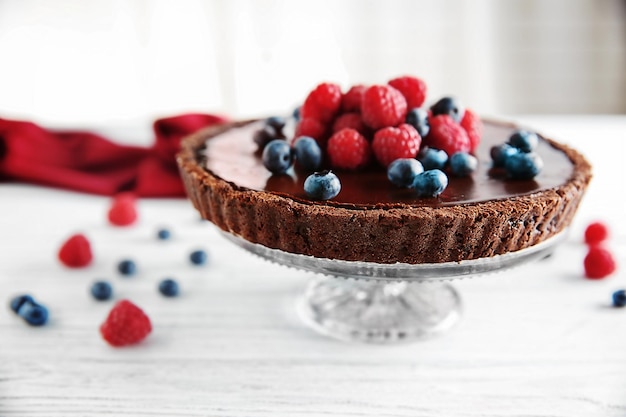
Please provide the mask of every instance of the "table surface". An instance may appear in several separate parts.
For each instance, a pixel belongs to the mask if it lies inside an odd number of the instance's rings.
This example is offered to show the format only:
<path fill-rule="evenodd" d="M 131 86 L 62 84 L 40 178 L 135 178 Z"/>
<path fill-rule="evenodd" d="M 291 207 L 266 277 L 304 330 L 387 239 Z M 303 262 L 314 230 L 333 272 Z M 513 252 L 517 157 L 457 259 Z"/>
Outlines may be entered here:
<path fill-rule="evenodd" d="M 619 265 L 626 265 L 625 202 L 612 188 L 623 184 L 626 149 L 626 117 L 622 116 L 518 117 L 528 126 L 580 149 L 594 165 L 594 179 L 566 240 L 551 257 L 506 272 L 453 282 L 463 297 L 464 313 L 461 322 L 447 334 L 432 339 L 396 346 L 369 345 L 340 342 L 319 335 L 305 327 L 295 313 L 294 302 L 313 274 L 275 265 L 247 253 L 223 238 L 212 225 L 200 219 L 187 200 L 140 200 L 140 223 L 130 228 L 113 228 L 106 223 L 107 198 L 20 184 L 0 184 L 0 303 L 6 303 L 15 294 L 29 293 L 48 306 L 51 314 L 49 325 L 39 328 L 28 327 L 7 308 L 0 308 L 0 416 L 44 415 L 49 416 L 127 415 L 212 416 L 626 416 L 626 309 L 611 308 L 611 292 L 626 287 L 625 274 Z M 88 288 L 95 279 L 108 279 L 114 286 L 116 299 L 129 298 L 142 307 L 152 319 L 154 332 L 138 346 L 116 349 L 103 342 L 97 330 L 114 302 L 97 302 L 88 295 Z M 583 278 L 584 245 L 581 238 L 585 225 L 598 218 L 610 224 L 612 234 L 608 244 L 617 259 L 618 271 L 606 280 L 592 281 Z M 55 255 L 63 240 L 76 231 L 86 234 L 92 242 L 96 261 L 86 269 L 68 270 L 59 264 Z M 182 296 L 168 300 L 156 292 L 157 282 L 168 275 L 180 280 Z M 123 257 L 136 260 L 140 272 L 132 278 L 121 278 L 114 269 Z M 196 248 L 207 249 L 211 259 L 205 267 L 192 266 L 187 255 Z M 167 227 L 173 232 L 170 241 L 158 241 L 155 236 L 159 227 Z"/>

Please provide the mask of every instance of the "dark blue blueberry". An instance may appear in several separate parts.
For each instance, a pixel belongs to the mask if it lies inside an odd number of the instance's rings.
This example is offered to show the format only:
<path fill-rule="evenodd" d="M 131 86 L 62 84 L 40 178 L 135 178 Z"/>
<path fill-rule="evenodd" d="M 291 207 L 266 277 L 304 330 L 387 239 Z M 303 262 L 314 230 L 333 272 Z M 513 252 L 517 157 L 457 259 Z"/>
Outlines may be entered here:
<path fill-rule="evenodd" d="M 98 281 L 93 283 L 90 289 L 90 294 L 97 300 L 104 301 L 110 299 L 112 295 L 112 288 L 111 284 L 105 281 Z"/>
<path fill-rule="evenodd" d="M 284 118 L 279 116 L 274 116 L 267 118 L 265 122 L 267 126 L 272 126 L 277 132 L 282 131 L 283 127 L 285 126 L 286 122 Z"/>
<path fill-rule="evenodd" d="M 168 240 L 171 236 L 171 232 L 167 229 L 161 229 L 157 231 L 157 236 L 159 240 Z"/>
<path fill-rule="evenodd" d="M 328 200 L 337 196 L 341 189 L 340 179 L 332 172 L 327 170 L 325 171 L 317 172 L 308 176 L 304 183 L 304 191 L 310 198 L 318 200 Z"/>
<path fill-rule="evenodd" d="M 189 256 L 189 258 L 192 263 L 196 265 L 203 265 L 207 263 L 208 257 L 207 253 L 203 250 L 194 250 Z"/>
<path fill-rule="evenodd" d="M 395 185 L 399 187 L 408 188 L 412 186 L 416 175 L 423 173 L 424 169 L 421 163 L 415 159 L 409 158 L 402 158 L 394 160 L 388 167 L 387 174 L 388 179 Z"/>
<path fill-rule="evenodd" d="M 320 168 L 322 161 L 322 152 L 316 140 L 307 136 L 302 136 L 297 138 L 294 144 L 294 149 L 296 161 L 305 171 L 316 171 Z"/>
<path fill-rule="evenodd" d="M 179 286 L 176 280 L 170 278 L 166 278 L 161 281 L 158 286 L 159 291 L 163 296 L 170 297 L 175 297 L 179 295 Z"/>
<path fill-rule="evenodd" d="M 281 129 L 281 131 L 277 131 L 273 126 L 269 125 L 265 125 L 264 127 L 254 132 L 253 139 L 260 149 L 264 149 L 267 144 L 273 140 L 278 139 L 285 139 Z"/>
<path fill-rule="evenodd" d="M 523 130 L 518 130 L 510 136 L 508 143 L 512 146 L 518 149 L 522 152 L 528 153 L 532 152 L 538 147 L 539 139 L 536 133 Z"/>
<path fill-rule="evenodd" d="M 439 195 L 444 191 L 448 184 L 448 178 L 445 173 L 437 169 L 429 170 L 417 175 L 414 180 L 413 187 L 419 197 L 435 197 Z"/>
<path fill-rule="evenodd" d="M 536 153 L 528 153 L 518 152 L 506 158 L 505 165 L 505 169 L 508 175 L 513 179 L 531 179 L 538 175 L 543 167 L 543 161 Z"/>
<path fill-rule="evenodd" d="M 452 97 L 444 97 L 431 106 L 431 111 L 433 116 L 442 115 L 449 115 L 459 124 L 463 118 L 465 110 L 458 100 Z"/>
<path fill-rule="evenodd" d="M 477 158 L 470 154 L 465 152 L 456 152 L 451 156 L 449 161 L 452 174 L 459 177 L 467 176 L 473 173 L 478 167 L 478 162 Z"/>
<path fill-rule="evenodd" d="M 494 167 L 504 167 L 506 159 L 512 155 L 518 153 L 520 150 L 512 146 L 507 143 L 497 146 L 493 146 L 490 150 L 490 155 L 492 159 Z"/>
<path fill-rule="evenodd" d="M 418 157 L 423 166 L 424 170 L 440 169 L 441 170 L 444 168 L 448 160 L 448 156 L 445 151 L 432 148 L 426 148 Z"/>
<path fill-rule="evenodd" d="M 130 260 L 123 260 L 118 264 L 117 268 L 120 273 L 124 275 L 134 275 L 137 271 L 137 267 L 134 261 Z"/>
<path fill-rule="evenodd" d="M 34 326 L 41 326 L 47 323 L 49 314 L 47 308 L 37 303 L 24 303 L 18 312 L 19 316 L 23 318 L 29 325 Z"/>
<path fill-rule="evenodd" d="M 302 107 L 298 106 L 293 111 L 292 115 L 296 122 L 300 121 L 301 117 L 301 108 Z"/>
<path fill-rule="evenodd" d="M 423 139 L 429 133 L 430 127 L 428 121 L 428 115 L 427 111 L 419 108 L 412 108 L 407 114 L 405 121 L 406 123 L 411 125 L 415 128 Z"/>
<path fill-rule="evenodd" d="M 13 312 L 17 314 L 21 307 L 26 304 L 34 304 L 35 300 L 29 295 L 25 294 L 23 295 L 17 296 L 10 300 L 10 307 Z"/>
<path fill-rule="evenodd" d="M 625 307 L 626 305 L 626 290 L 622 289 L 616 291 L 612 294 L 613 306 L 618 307 Z"/>
<path fill-rule="evenodd" d="M 270 171 L 275 174 L 283 174 L 291 167 L 294 161 L 294 153 L 289 144 L 284 140 L 278 139 L 274 139 L 265 146 L 263 151 L 262 158 L 264 166 Z"/>

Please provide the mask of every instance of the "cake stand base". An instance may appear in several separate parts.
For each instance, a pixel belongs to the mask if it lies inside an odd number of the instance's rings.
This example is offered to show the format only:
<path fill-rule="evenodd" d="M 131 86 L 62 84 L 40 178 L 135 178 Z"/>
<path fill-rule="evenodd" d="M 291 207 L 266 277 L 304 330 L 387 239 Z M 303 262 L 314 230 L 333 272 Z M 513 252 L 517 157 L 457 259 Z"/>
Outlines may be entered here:
<path fill-rule="evenodd" d="M 265 259 L 283 265 L 328 276 L 313 281 L 299 301 L 298 307 L 301 317 L 317 331 L 342 340 L 378 343 L 394 343 L 422 339 L 445 332 L 457 322 L 461 315 L 461 303 L 459 294 L 446 282 L 455 279 L 472 277 L 509 269 L 548 256 L 567 235 L 566 230 L 534 246 L 517 251 L 485 258 L 442 263 L 422 264 L 388 264 L 320 258 L 287 252 L 252 243 L 232 234 L 224 233 L 225 237 L 244 249 Z"/>
<path fill-rule="evenodd" d="M 450 329 L 461 318 L 461 302 L 458 294 L 450 284 L 431 283 L 427 284 L 405 282 L 387 282 L 366 280 L 320 278 L 311 281 L 302 297 L 298 300 L 297 309 L 302 319 L 317 331 L 340 340 L 383 344 L 422 339 L 442 333 Z"/>

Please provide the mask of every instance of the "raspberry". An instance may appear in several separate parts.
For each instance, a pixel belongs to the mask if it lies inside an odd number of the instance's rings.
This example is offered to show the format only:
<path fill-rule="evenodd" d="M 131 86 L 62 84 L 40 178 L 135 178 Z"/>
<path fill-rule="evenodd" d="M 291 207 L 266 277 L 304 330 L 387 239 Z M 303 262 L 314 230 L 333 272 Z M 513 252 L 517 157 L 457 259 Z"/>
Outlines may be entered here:
<path fill-rule="evenodd" d="M 404 122 L 407 111 L 407 102 L 401 92 L 390 86 L 386 85 L 375 85 L 368 88 L 363 95 L 361 106 L 361 111 L 365 124 L 372 129 L 377 130 L 385 127 L 396 126 Z"/>
<path fill-rule="evenodd" d="M 105 321 L 100 327 L 100 332 L 104 340 L 114 347 L 119 347 L 138 343 L 144 339 L 152 330 L 152 326 L 149 318 L 141 309 L 131 302 L 127 300 L 121 300 L 113 307 Z"/>
<path fill-rule="evenodd" d="M 465 130 L 448 115 L 441 115 L 430 118 L 430 130 L 428 136 L 424 139 L 427 146 L 445 151 L 450 156 L 457 152 L 470 152 L 471 148 L 471 143 L 468 135 Z"/>
<path fill-rule="evenodd" d="M 341 108 L 343 112 L 360 112 L 361 110 L 362 97 L 367 88 L 366 86 L 362 85 L 355 85 L 348 90 L 343 96 L 342 99 Z"/>
<path fill-rule="evenodd" d="M 370 132 L 366 125 L 364 123 L 359 113 L 344 113 L 336 118 L 334 122 L 332 128 L 332 132 L 335 133 L 343 129 L 348 128 L 356 130 L 364 136 L 368 136 Z"/>
<path fill-rule="evenodd" d="M 59 260 L 66 266 L 74 268 L 84 267 L 90 264 L 93 258 L 89 240 L 83 234 L 77 234 L 70 237 L 61 247 L 58 253 Z"/>
<path fill-rule="evenodd" d="M 314 138 L 319 143 L 321 147 L 326 137 L 326 127 L 320 122 L 316 119 L 312 118 L 303 118 L 297 125 L 295 131 L 295 138 L 302 136 L 306 136 Z"/>
<path fill-rule="evenodd" d="M 599 246 L 591 246 L 584 260 L 585 276 L 590 279 L 601 279 L 613 273 L 616 268 L 615 262 L 611 253 L 606 249 Z"/>
<path fill-rule="evenodd" d="M 114 198 L 111 206 L 108 212 L 108 219 L 111 224 L 117 226 L 128 226 L 132 224 L 136 221 L 138 216 L 137 214 L 135 197 L 129 193 L 122 193 Z"/>
<path fill-rule="evenodd" d="M 607 239 L 609 234 L 607 226 L 601 222 L 594 222 L 589 224 L 585 230 L 584 239 L 586 244 L 590 245 L 594 245 L 598 244 Z"/>
<path fill-rule="evenodd" d="M 460 124 L 466 132 L 469 138 L 470 142 L 470 151 L 475 152 L 480 142 L 482 136 L 483 126 L 482 122 L 479 116 L 470 109 L 466 109 L 462 120 Z"/>
<path fill-rule="evenodd" d="M 302 118 L 313 118 L 323 123 L 327 123 L 331 121 L 340 108 L 342 99 L 342 95 L 340 87 L 338 85 L 331 83 L 323 83 L 318 85 L 315 89 L 311 91 L 305 100 L 301 110 L 301 114 Z"/>
<path fill-rule="evenodd" d="M 407 102 L 408 109 L 418 108 L 422 106 L 425 100 L 427 87 L 424 81 L 415 77 L 409 76 L 404 76 L 393 79 L 387 83 L 399 91 L 400 91 L 405 98 Z"/>
<path fill-rule="evenodd" d="M 412 126 L 407 124 L 403 124 L 398 127 L 389 127 L 381 129 L 375 133 L 372 145 L 373 153 L 380 164 L 386 167 L 397 159 L 404 158 L 415 158 L 419 150 L 421 143 L 421 138 L 416 129 Z"/>
<path fill-rule="evenodd" d="M 355 170 L 368 164 L 371 155 L 370 144 L 359 132 L 353 129 L 344 129 L 332 135 L 328 142 L 327 151 L 330 161 L 332 167 L 342 169 Z"/>

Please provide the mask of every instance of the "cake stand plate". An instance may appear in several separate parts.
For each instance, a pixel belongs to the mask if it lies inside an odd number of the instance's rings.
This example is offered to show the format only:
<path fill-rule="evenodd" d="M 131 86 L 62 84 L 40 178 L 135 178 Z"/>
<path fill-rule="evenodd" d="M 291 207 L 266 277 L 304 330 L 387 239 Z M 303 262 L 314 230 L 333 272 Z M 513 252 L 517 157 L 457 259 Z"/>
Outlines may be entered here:
<path fill-rule="evenodd" d="M 267 260 L 287 266 L 343 279 L 333 279 L 326 277 L 314 278 L 298 301 L 298 311 L 306 323 L 321 333 L 341 340 L 374 343 L 393 343 L 422 339 L 443 333 L 453 327 L 461 316 L 461 300 L 458 293 L 447 281 L 505 270 L 549 255 L 566 237 L 568 231 L 564 231 L 543 242 L 526 249 L 487 258 L 455 262 L 424 264 L 386 264 L 328 259 L 286 252 L 250 242 L 232 234 L 222 232 L 225 237 L 242 248 Z"/>

